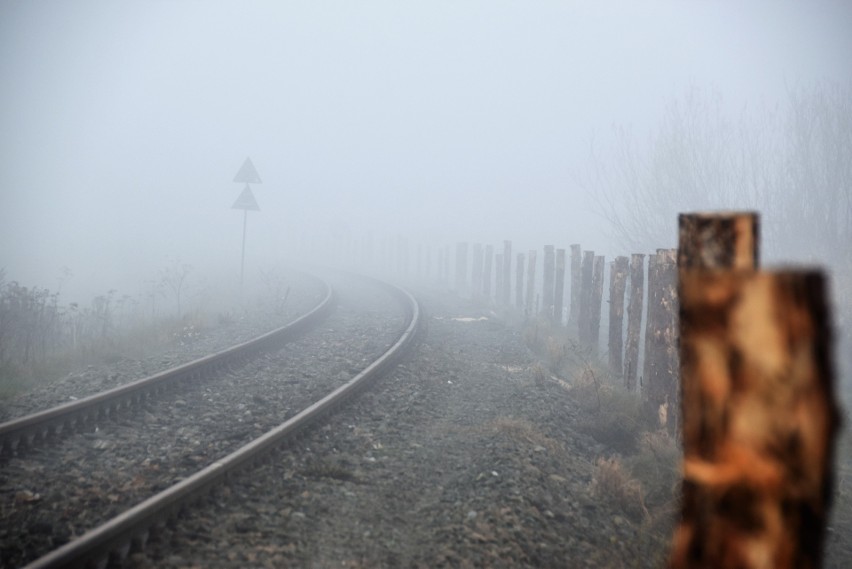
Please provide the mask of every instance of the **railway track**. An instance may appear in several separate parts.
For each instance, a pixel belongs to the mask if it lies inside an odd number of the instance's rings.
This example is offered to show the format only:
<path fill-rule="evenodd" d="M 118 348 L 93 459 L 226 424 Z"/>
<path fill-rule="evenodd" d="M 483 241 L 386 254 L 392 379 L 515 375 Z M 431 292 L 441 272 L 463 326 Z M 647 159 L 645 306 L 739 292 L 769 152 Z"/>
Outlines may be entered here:
<path fill-rule="evenodd" d="M 8 460 L 3 466 L 2 490 L 5 495 L 2 517 L 3 566 L 19 566 L 30 561 L 33 567 L 98 566 L 111 557 L 125 555 L 133 543 L 142 546 L 149 532 L 238 470 L 252 463 L 362 387 L 397 359 L 411 342 L 420 316 L 415 299 L 397 288 L 363 283 L 342 293 L 338 309 L 320 327 L 291 342 L 284 349 L 250 348 L 257 357 L 241 356 L 217 367 L 217 377 L 186 391 L 175 391 L 169 400 L 136 397 L 131 407 L 137 412 L 117 415 L 119 419 L 98 424 L 98 431 L 75 433 L 68 427 L 60 431 L 69 435 L 62 445 L 37 446 L 32 452 Z M 10 532 L 26 535 L 25 544 L 17 550 L 10 544 L 17 537 Z M 46 427 L 30 436 L 34 443 L 45 438 Z M 68 488 L 83 489 L 69 500 Z M 195 377 L 183 369 L 182 378 Z M 109 413 L 125 407 L 114 404 Z"/>
<path fill-rule="evenodd" d="M 328 283 L 320 281 L 323 291 L 319 302 L 305 314 L 286 325 L 261 335 L 253 339 L 175 367 L 111 389 L 41 411 L 0 423 L 0 457 L 27 451 L 43 443 L 93 426 L 143 402 L 209 377 L 228 367 L 261 353 L 279 348 L 321 321 L 332 309 L 334 294 Z"/>

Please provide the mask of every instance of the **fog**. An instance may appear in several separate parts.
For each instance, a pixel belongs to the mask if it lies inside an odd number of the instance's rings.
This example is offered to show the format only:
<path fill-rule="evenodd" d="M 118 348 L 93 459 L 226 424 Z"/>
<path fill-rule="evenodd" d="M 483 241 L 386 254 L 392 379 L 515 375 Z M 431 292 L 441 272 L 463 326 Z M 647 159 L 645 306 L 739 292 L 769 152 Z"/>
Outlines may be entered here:
<path fill-rule="evenodd" d="M 246 274 L 299 255 L 300 244 L 334 235 L 341 239 L 403 236 L 413 243 L 516 242 L 515 250 L 575 242 L 607 254 L 625 254 L 596 207 L 594 188 L 581 183 L 593 141 L 606 141 L 618 124 L 630 127 L 639 140 L 654 130 L 668 103 L 692 87 L 715 90 L 732 111 L 779 103 L 789 85 L 852 80 L 852 4 L 845 2 L 422 2 L 224 2 L 218 1 L 53 2 L 5 0 L 0 6 L 0 260 L 6 279 L 56 289 L 64 266 L 74 274 L 62 284 L 68 295 L 84 296 L 116 288 L 131 294 L 172 260 L 188 263 L 213 279 L 238 279 L 243 212 L 230 208 L 244 187 L 232 180 L 247 156 L 251 158 L 264 183 L 251 186 L 261 211 L 248 213 Z"/>

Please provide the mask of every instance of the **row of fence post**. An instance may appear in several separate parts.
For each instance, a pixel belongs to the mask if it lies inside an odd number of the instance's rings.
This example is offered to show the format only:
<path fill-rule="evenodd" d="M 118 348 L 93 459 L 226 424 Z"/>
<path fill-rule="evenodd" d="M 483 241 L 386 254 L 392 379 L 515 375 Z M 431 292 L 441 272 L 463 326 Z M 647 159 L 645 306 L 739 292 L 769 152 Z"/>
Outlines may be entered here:
<path fill-rule="evenodd" d="M 648 256 L 646 281 L 643 254 L 615 258 L 610 268 L 608 363 L 614 373 L 622 376 L 626 389 L 636 390 L 642 327 L 643 299 L 647 298 L 644 341 L 643 398 L 649 410 L 670 409 L 665 427 L 670 434 L 682 437 L 684 451 L 681 514 L 673 539 L 669 566 L 673 569 L 700 567 L 787 568 L 820 566 L 833 481 L 831 471 L 840 414 L 835 402 L 827 292 L 824 274 L 818 271 L 758 271 L 759 225 L 756 213 L 681 215 L 678 250 L 659 250 Z M 567 325 L 576 329 L 580 341 L 591 347 L 598 346 L 605 258 L 572 244 L 570 290 Z M 540 315 L 562 325 L 567 251 L 544 246 L 540 308 L 534 305 L 536 251 L 529 251 L 525 295 L 523 295 L 523 254 L 516 260 L 516 305 L 529 317 Z M 509 305 L 510 243 L 505 241 L 498 277 L 498 304 Z M 626 299 L 627 304 L 626 343 L 623 336 Z M 481 293 L 490 299 L 487 285 Z"/>
<path fill-rule="evenodd" d="M 668 407 L 670 420 L 662 428 L 682 439 L 684 452 L 681 515 L 673 540 L 669 566 L 673 569 L 692 567 L 819 567 L 833 483 L 831 470 L 840 415 L 835 396 L 826 277 L 821 272 L 808 270 L 759 271 L 759 223 L 756 213 L 680 215 L 678 249 L 652 253 L 617 257 L 610 263 L 607 359 L 611 371 L 632 391 L 640 390 L 649 412 Z M 569 264 L 566 250 L 551 245 L 512 256 L 512 241 L 504 241 L 501 253 L 492 245 L 473 244 L 470 264 L 468 243 L 455 245 L 455 290 L 508 308 L 513 305 L 528 318 L 545 318 L 576 333 L 580 341 L 594 350 L 598 347 L 602 314 L 605 258 L 572 243 Z M 394 241 L 382 242 L 381 258 L 400 275 L 409 275 L 408 242 L 395 241 L 402 251 L 392 252 Z M 440 282 L 451 283 L 451 247 L 437 247 L 436 276 Z M 433 249 L 417 247 L 417 272 L 431 275 Z"/>
<path fill-rule="evenodd" d="M 455 290 L 506 307 L 514 307 L 528 318 L 541 317 L 575 331 L 580 343 L 597 351 L 604 316 L 608 332 L 607 352 L 610 371 L 622 380 L 628 390 L 638 390 L 642 377 L 645 395 L 651 405 L 674 405 L 676 398 L 677 356 L 676 349 L 676 259 L 674 250 L 660 250 L 648 256 L 647 287 L 645 277 L 645 255 L 620 256 L 610 263 L 608 300 L 609 314 L 603 314 L 606 259 L 592 251 L 583 251 L 578 243 L 570 245 L 570 264 L 565 249 L 547 245 L 543 247 L 540 290 L 536 284 L 538 251 L 519 253 L 512 264 L 512 241 L 504 241 L 502 253 L 495 254 L 493 245 L 472 244 L 473 262 L 469 271 L 467 261 L 468 243 L 457 243 L 456 250 Z M 492 283 L 496 287 L 492 295 Z"/>

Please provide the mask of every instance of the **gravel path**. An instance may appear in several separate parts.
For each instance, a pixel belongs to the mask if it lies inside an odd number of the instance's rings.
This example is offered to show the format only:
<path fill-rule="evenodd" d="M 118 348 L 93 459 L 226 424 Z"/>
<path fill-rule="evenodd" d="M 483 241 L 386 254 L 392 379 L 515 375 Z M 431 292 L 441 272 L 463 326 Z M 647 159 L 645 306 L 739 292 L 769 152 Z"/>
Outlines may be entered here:
<path fill-rule="evenodd" d="M 135 412 L 100 425 L 96 431 L 72 436 L 57 446 L 42 448 L 3 463 L 0 475 L 0 557 L 3 567 L 16 567 L 43 554 L 258 437 L 351 378 L 392 344 L 403 328 L 402 312 L 388 293 L 374 287 L 346 281 L 338 289 L 337 310 L 316 329 L 278 351 L 264 355 L 163 400 L 148 402 Z"/>

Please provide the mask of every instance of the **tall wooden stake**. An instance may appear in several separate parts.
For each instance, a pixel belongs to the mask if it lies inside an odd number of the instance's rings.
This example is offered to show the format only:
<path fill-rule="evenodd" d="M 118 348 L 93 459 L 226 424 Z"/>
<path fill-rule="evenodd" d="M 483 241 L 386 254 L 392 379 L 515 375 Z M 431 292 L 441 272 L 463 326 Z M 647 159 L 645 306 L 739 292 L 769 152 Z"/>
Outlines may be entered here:
<path fill-rule="evenodd" d="M 683 271 L 680 276 L 681 302 L 684 430 L 684 475 L 681 519 L 674 536 L 669 567 L 673 569 L 698 568 L 818 568 L 821 564 L 825 527 L 832 494 L 833 443 L 839 426 L 839 411 L 834 401 L 833 372 L 830 354 L 831 336 L 825 278 L 820 272 L 796 271 L 772 273 L 748 271 Z"/>
<path fill-rule="evenodd" d="M 625 349 L 624 370 L 625 387 L 631 391 L 636 388 L 639 362 L 639 347 L 643 306 L 644 278 L 644 254 L 632 254 L 630 264 L 630 288 L 628 310 L 627 341 Z"/>
<path fill-rule="evenodd" d="M 616 377 L 623 373 L 623 360 L 622 356 L 623 346 L 623 332 L 625 291 L 628 266 L 628 258 L 624 256 L 618 256 L 611 265 L 610 276 L 610 283 L 609 336 L 608 348 L 610 369 Z"/>
<path fill-rule="evenodd" d="M 526 293 L 525 316 L 528 318 L 536 314 L 536 310 L 534 305 L 535 301 L 535 281 L 537 250 L 531 250 L 530 249 L 528 259 Z"/>
<path fill-rule="evenodd" d="M 555 274 L 554 261 L 554 245 L 547 245 L 544 247 L 543 270 L 543 276 L 541 314 L 549 320 L 553 318 L 554 281 Z"/>
<path fill-rule="evenodd" d="M 552 319 L 555 324 L 561 325 L 562 320 L 564 293 L 565 275 L 566 253 L 565 249 L 556 249 L 555 270 L 554 306 Z"/>

